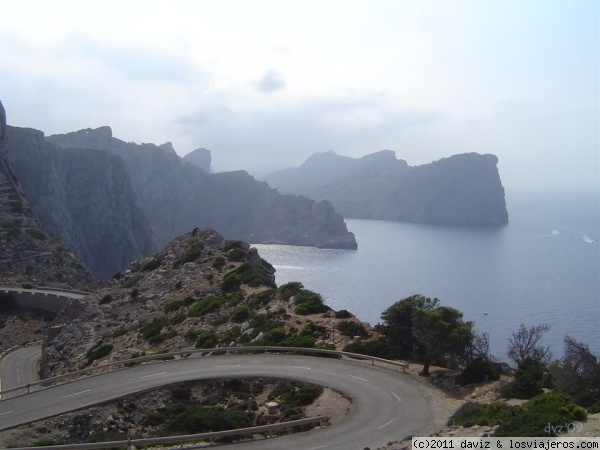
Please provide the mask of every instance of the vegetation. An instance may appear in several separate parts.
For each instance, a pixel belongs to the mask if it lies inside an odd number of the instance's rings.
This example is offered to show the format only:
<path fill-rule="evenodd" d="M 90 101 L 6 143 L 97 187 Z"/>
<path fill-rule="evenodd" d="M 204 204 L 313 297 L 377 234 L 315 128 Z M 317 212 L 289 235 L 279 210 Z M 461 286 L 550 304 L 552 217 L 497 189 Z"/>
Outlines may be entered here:
<path fill-rule="evenodd" d="M 301 315 L 316 314 L 325 312 L 330 310 L 331 308 L 324 304 L 322 297 L 320 295 L 310 291 L 304 290 L 299 293 L 295 295 L 295 313 Z"/>
<path fill-rule="evenodd" d="M 168 319 L 163 316 L 154 319 L 153 321 L 141 328 L 142 337 L 146 340 L 150 340 L 153 337 L 159 335 L 162 329 L 168 324 Z"/>
<path fill-rule="evenodd" d="M 114 299 L 113 298 L 110 294 L 106 294 L 99 300 L 99 304 L 102 305 L 111 303 Z"/>
<path fill-rule="evenodd" d="M 183 256 L 182 259 L 182 264 L 187 264 L 185 263 L 196 261 L 201 255 L 202 250 L 200 246 L 197 244 L 195 244 L 185 251 Z"/>
<path fill-rule="evenodd" d="M 263 264 L 260 265 L 252 264 L 245 262 L 235 269 L 227 273 L 224 278 L 222 288 L 227 292 L 237 289 L 242 283 L 252 287 L 264 286 L 271 287 L 275 287 L 272 275 L 269 269 Z"/>
<path fill-rule="evenodd" d="M 368 333 L 364 326 L 359 323 L 351 321 L 342 321 L 338 323 L 337 328 L 340 332 L 343 335 L 351 338 L 355 336 L 367 337 Z"/>
<path fill-rule="evenodd" d="M 449 421 L 449 424 L 459 425 L 469 427 L 474 425 L 491 426 L 499 425 L 493 436 L 508 436 L 531 437 L 556 436 L 556 431 L 568 423 L 573 423 L 577 421 L 585 421 L 587 417 L 586 411 L 579 406 L 572 403 L 569 396 L 562 394 L 545 394 L 538 396 L 521 406 L 512 407 L 500 402 L 485 405 L 473 403 L 467 403 L 458 410 Z"/>
<path fill-rule="evenodd" d="M 114 347 L 110 344 L 98 344 L 93 347 L 86 353 L 86 357 L 88 361 L 88 364 L 95 360 L 100 359 L 106 356 L 111 353 Z"/>
<path fill-rule="evenodd" d="M 508 344 L 507 353 L 509 358 L 518 366 L 525 360 L 531 360 L 538 361 L 545 366 L 549 364 L 551 357 L 551 353 L 549 347 L 544 347 L 541 343 L 544 334 L 550 330 L 549 326 L 544 324 L 528 327 L 523 324 L 521 324 L 518 330 L 513 332 Z"/>
<path fill-rule="evenodd" d="M 244 305 L 242 306 L 241 306 L 232 313 L 230 320 L 233 322 L 239 323 L 243 322 L 249 318 L 251 314 L 250 308 L 248 306 Z"/>
<path fill-rule="evenodd" d="M 24 231 L 29 235 L 35 239 L 41 240 L 45 240 L 46 239 L 46 235 L 41 231 L 37 229 L 33 228 L 28 228 Z"/>
<path fill-rule="evenodd" d="M 401 355 L 399 351 L 391 345 L 384 339 L 363 342 L 365 343 L 352 343 L 345 346 L 343 350 L 347 352 L 362 354 L 391 360 L 400 358 Z"/>
<path fill-rule="evenodd" d="M 500 379 L 500 372 L 497 365 L 485 358 L 478 357 L 469 362 L 460 374 L 456 377 L 455 382 L 460 385 L 464 385 L 483 382 L 492 381 Z"/>
<path fill-rule="evenodd" d="M 158 260 L 154 259 L 152 259 L 152 260 L 146 263 L 141 269 L 142 272 L 152 271 L 160 267 L 160 263 Z"/>
<path fill-rule="evenodd" d="M 225 297 L 217 296 L 211 296 L 200 300 L 195 304 L 193 305 L 188 313 L 188 317 L 201 317 L 207 314 L 215 311 L 219 309 L 226 301 Z"/>

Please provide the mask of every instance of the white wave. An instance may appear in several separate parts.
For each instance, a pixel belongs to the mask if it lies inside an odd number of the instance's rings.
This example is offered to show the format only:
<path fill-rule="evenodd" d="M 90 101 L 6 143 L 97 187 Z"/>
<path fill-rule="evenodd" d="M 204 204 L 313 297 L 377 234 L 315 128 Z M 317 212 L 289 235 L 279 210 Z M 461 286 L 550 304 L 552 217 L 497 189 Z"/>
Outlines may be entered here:
<path fill-rule="evenodd" d="M 581 238 L 582 236 L 583 241 L 589 244 L 594 244 L 595 242 L 595 241 L 589 238 L 585 233 L 581 233 Z"/>
<path fill-rule="evenodd" d="M 553 230 L 552 232 L 551 230 L 551 235 L 559 235 L 559 230 Z"/>

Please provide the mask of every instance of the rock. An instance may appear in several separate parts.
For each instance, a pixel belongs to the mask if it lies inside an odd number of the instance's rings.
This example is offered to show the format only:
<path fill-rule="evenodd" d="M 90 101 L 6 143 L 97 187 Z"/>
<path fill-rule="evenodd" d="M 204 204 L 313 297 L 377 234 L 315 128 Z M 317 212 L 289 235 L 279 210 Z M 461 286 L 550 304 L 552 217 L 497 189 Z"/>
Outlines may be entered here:
<path fill-rule="evenodd" d="M 194 150 L 186 155 L 182 158 L 195 166 L 200 168 L 204 171 L 210 173 L 211 169 L 211 154 L 210 150 L 203 148 L 199 148 Z"/>

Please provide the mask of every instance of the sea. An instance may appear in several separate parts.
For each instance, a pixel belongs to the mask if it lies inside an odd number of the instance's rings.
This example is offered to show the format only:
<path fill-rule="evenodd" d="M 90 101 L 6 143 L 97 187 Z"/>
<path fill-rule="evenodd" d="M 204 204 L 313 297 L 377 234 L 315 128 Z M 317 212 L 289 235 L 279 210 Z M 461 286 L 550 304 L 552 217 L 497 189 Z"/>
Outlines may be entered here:
<path fill-rule="evenodd" d="M 474 321 L 476 332 L 489 334 L 491 352 L 496 359 L 506 361 L 506 348 L 511 335 L 522 324 L 529 326 L 546 323 L 551 328 L 544 336 L 542 343 L 550 348 L 555 358 L 562 358 L 565 335 L 570 336 L 586 344 L 595 355 L 600 356 L 600 192 L 519 192 L 506 195 L 509 222 L 506 226 L 488 228 L 426 225 L 377 220 L 346 219 L 347 228 L 355 234 L 359 250 L 336 250 L 294 246 L 254 244 L 261 256 L 275 266 L 277 285 L 293 281 L 301 281 L 305 288 L 320 293 L 330 307 L 336 310 L 347 309 L 359 319 L 374 325 L 381 322 L 381 313 L 395 302 L 415 294 L 438 298 L 441 305 L 456 308 L 464 314 L 464 320 Z"/>

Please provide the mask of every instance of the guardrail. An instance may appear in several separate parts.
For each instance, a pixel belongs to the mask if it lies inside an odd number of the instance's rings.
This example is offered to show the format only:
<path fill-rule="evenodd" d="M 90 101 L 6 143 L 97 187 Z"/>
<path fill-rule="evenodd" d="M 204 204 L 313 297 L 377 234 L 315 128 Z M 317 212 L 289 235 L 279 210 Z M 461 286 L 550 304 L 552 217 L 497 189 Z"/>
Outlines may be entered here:
<path fill-rule="evenodd" d="M 230 430 L 197 434 L 165 437 L 138 439 L 131 439 L 119 441 L 113 441 L 82 444 L 55 445 L 39 447 L 25 447 L 13 448 L 13 450 L 38 450 L 42 448 L 46 450 L 62 450 L 71 449 L 88 450 L 121 447 L 131 448 L 132 445 L 138 446 L 143 445 L 166 444 L 186 442 L 209 441 L 212 445 L 215 438 L 237 436 L 252 434 L 266 433 L 273 431 L 315 424 L 321 424 L 329 418 L 326 416 L 317 416 L 308 418 L 275 424 Z"/>
<path fill-rule="evenodd" d="M 63 380 L 68 380 L 60 384 L 64 384 L 74 380 L 67 379 L 119 365 L 129 366 L 148 361 L 158 361 L 168 359 L 172 359 L 178 356 L 182 356 L 187 357 L 198 354 L 201 356 L 215 354 L 252 352 L 256 351 L 269 352 L 283 352 L 306 353 L 322 354 L 338 356 L 345 356 L 356 359 L 369 360 L 373 366 L 377 361 L 378 362 L 401 367 L 404 373 L 409 365 L 409 364 L 366 355 L 348 352 L 322 349 L 295 347 L 259 346 L 246 346 L 242 347 L 230 347 L 189 350 L 151 355 L 99 365 L 42 380 L 32 383 L 15 387 L 4 391 L 0 391 L 0 398 L 9 392 L 24 391 L 22 395 L 30 393 L 33 386 L 41 386 L 44 388 L 52 387 L 55 383 Z"/>

